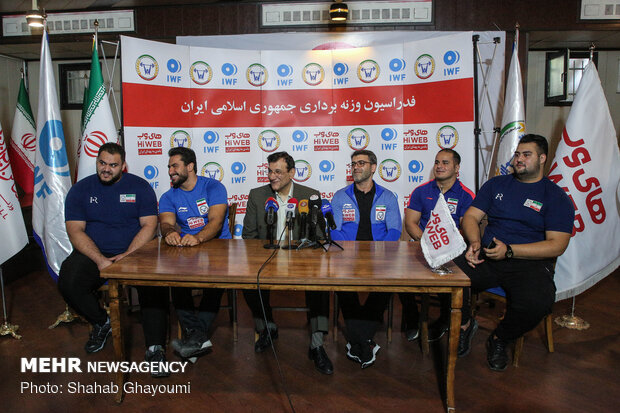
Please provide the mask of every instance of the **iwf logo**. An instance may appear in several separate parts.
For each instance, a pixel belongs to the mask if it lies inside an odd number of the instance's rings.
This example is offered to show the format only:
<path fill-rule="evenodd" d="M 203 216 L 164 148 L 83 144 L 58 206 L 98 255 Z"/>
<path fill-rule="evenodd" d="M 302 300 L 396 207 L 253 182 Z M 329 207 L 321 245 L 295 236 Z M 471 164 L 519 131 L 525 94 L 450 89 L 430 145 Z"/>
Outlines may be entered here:
<path fill-rule="evenodd" d="M 98 131 L 94 131 L 86 136 L 83 147 L 84 149 L 84 153 L 88 156 L 92 158 L 96 158 L 98 154 L 99 148 L 108 141 L 107 137 L 104 132 Z"/>
<path fill-rule="evenodd" d="M 399 179 L 401 172 L 401 168 L 398 162 L 394 160 L 390 159 L 385 159 L 387 160 L 382 161 L 379 167 L 379 173 L 382 179 L 387 182 L 393 182 Z"/>
<path fill-rule="evenodd" d="M 137 58 L 135 67 L 137 74 L 143 79 L 149 81 L 153 80 L 158 74 L 159 70 L 159 66 L 156 60 L 150 55 L 144 54 Z"/>
<path fill-rule="evenodd" d="M 305 83 L 312 86 L 316 86 L 323 82 L 325 76 L 325 72 L 322 66 L 316 63 L 309 63 L 303 68 L 302 73 L 302 78 Z"/>
<path fill-rule="evenodd" d="M 258 136 L 258 144 L 261 149 L 265 152 L 273 152 L 280 147 L 281 140 L 279 134 L 273 130 L 263 130 Z"/>
<path fill-rule="evenodd" d="M 178 147 L 184 147 L 191 148 L 191 138 L 188 133 L 182 130 L 177 130 L 171 135 L 170 142 L 171 148 Z"/>
<path fill-rule="evenodd" d="M 360 128 L 355 128 L 349 132 L 347 138 L 347 142 L 350 148 L 354 150 L 360 150 L 364 149 L 368 146 L 370 141 L 370 137 L 368 133 L 364 129 Z"/>
<path fill-rule="evenodd" d="M 66 151 L 64 134 L 61 121 L 57 120 L 50 120 L 45 123 L 39 139 L 39 148 L 43 159 L 45 163 L 51 170 L 54 174 L 61 176 L 70 176 L 69 166 Z M 37 171 L 35 171 L 35 186 L 38 182 L 37 180 L 38 176 Z M 40 175 L 41 179 L 44 176 Z"/>
<path fill-rule="evenodd" d="M 268 73 L 266 68 L 260 64 L 256 63 L 249 66 L 246 72 L 246 78 L 249 83 L 255 87 L 259 87 L 263 85 L 267 82 L 268 77 Z"/>
<path fill-rule="evenodd" d="M 435 62 L 432 56 L 428 54 L 424 54 L 418 57 L 416 61 L 414 69 L 416 76 L 422 79 L 426 79 L 430 77 L 434 73 L 435 67 Z"/>
<path fill-rule="evenodd" d="M 457 145 L 459 137 L 456 129 L 450 125 L 446 125 L 439 129 L 436 136 L 436 140 L 439 147 L 443 149 L 453 149 Z"/>
<path fill-rule="evenodd" d="M 201 171 L 201 175 L 212 179 L 216 179 L 221 182 L 224 177 L 224 171 L 222 167 L 218 163 L 214 162 L 208 162 L 202 167 Z"/>
<path fill-rule="evenodd" d="M 380 71 L 380 66 L 374 61 L 369 59 L 361 62 L 358 66 L 357 75 L 360 80 L 365 83 L 371 83 L 375 81 L 379 77 Z"/>
<path fill-rule="evenodd" d="M 159 174 L 159 171 L 157 167 L 153 165 L 147 165 L 144 169 L 144 175 L 147 180 L 151 180 L 157 178 Z"/>
<path fill-rule="evenodd" d="M 295 163 L 295 173 L 292 179 L 296 182 L 304 182 L 308 180 L 312 174 L 312 169 L 310 165 L 307 161 L 303 160 L 296 160 Z"/>
<path fill-rule="evenodd" d="M 210 82 L 213 76 L 213 71 L 209 64 L 203 61 L 196 61 L 191 65 L 190 70 L 190 77 L 194 83 L 200 85 L 204 85 Z"/>

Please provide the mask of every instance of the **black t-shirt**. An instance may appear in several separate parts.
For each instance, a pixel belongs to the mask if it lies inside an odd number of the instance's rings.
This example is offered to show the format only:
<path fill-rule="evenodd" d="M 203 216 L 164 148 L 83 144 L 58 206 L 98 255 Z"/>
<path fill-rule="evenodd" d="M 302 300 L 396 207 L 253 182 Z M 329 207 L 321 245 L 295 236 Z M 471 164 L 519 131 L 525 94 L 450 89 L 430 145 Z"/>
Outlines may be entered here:
<path fill-rule="evenodd" d="M 354 185 L 354 192 L 358 206 L 360 218 L 359 219 L 359 225 L 356 237 L 356 240 L 361 241 L 372 241 L 373 239 L 370 216 L 376 188 L 374 184 L 369 192 L 365 193 L 357 189 L 357 185 Z"/>

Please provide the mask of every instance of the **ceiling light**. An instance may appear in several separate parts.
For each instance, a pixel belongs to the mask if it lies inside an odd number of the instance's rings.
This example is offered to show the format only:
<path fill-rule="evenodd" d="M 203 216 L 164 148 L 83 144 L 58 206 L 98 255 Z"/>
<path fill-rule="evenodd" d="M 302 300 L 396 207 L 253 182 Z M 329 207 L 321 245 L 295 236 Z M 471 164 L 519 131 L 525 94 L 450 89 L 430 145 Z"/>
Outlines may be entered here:
<path fill-rule="evenodd" d="M 334 3 L 330 7 L 329 13 L 331 21 L 340 22 L 346 21 L 348 16 L 349 11 L 348 7 L 346 3 L 342 3 L 342 0 L 334 0 Z"/>
<path fill-rule="evenodd" d="M 40 11 L 38 7 L 37 0 L 32 0 L 32 10 L 27 13 L 26 18 L 27 23 L 31 27 L 43 27 L 45 20 L 45 14 Z"/>

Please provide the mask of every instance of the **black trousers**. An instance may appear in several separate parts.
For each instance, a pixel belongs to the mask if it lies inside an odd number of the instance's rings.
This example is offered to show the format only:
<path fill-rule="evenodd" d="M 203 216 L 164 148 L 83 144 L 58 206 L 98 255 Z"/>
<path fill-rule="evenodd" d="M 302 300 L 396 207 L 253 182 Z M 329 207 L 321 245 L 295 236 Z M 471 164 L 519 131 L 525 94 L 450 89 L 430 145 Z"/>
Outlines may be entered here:
<path fill-rule="evenodd" d="M 364 304 L 360 303 L 358 292 L 337 292 L 339 301 L 339 305 L 345 321 L 347 340 L 354 343 L 359 343 L 373 339 L 377 329 L 383 320 L 384 313 L 392 293 L 388 293 L 370 292 Z"/>
<path fill-rule="evenodd" d="M 100 277 L 100 272 L 95 262 L 75 249 L 61 265 L 58 283 L 59 291 L 69 306 L 86 319 L 89 323 L 101 325 L 107 321 L 108 316 L 105 310 L 100 306 L 97 291 L 107 280 Z M 146 345 L 165 345 L 167 334 L 167 315 L 169 303 L 167 287 L 137 287 L 139 299 L 141 306 L 143 327 Z"/>
<path fill-rule="evenodd" d="M 313 333 L 319 331 L 326 333 L 329 331 L 329 292 L 317 291 L 305 291 L 306 304 L 309 309 L 309 315 L 311 327 Z M 252 313 L 254 319 L 262 319 L 263 317 L 259 295 L 257 290 L 243 290 L 243 294 L 246 302 Z M 268 322 L 273 322 L 273 318 L 272 309 L 270 303 L 270 290 L 261 290 L 265 310 L 265 314 Z"/>
<path fill-rule="evenodd" d="M 487 258 L 484 262 L 473 268 L 468 265 L 463 254 L 453 261 L 467 274 L 471 281 L 471 291 L 477 293 L 493 287 L 502 287 L 507 295 L 507 306 L 505 316 L 496 329 L 495 334 L 503 340 L 514 340 L 536 327 L 545 316 L 550 313 L 555 299 L 556 288 L 553 280 L 554 272 L 554 260 L 541 260 L 509 259 L 494 261 Z M 469 321 L 471 314 L 471 295 L 469 289 L 464 294 L 462 313 L 463 325 Z"/>
<path fill-rule="evenodd" d="M 194 304 L 191 288 L 172 287 L 172 300 L 181 324 L 184 329 L 189 329 L 200 330 L 207 332 L 210 327 L 212 322 L 219 310 L 222 296 L 225 290 L 218 288 L 202 288 L 202 297 L 197 309 Z"/>

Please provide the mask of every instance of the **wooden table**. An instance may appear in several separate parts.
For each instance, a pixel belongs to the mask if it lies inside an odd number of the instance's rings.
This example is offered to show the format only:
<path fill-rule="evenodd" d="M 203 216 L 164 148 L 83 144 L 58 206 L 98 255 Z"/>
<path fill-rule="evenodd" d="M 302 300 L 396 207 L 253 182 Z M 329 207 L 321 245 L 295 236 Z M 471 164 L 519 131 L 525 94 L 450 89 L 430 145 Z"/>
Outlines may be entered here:
<path fill-rule="evenodd" d="M 454 380 L 461 315 L 463 288 L 470 285 L 469 278 L 452 263 L 446 264 L 454 273 L 442 276 L 431 272 L 423 256 L 419 243 L 399 241 L 395 242 L 345 241 L 340 243 L 344 250 L 332 247 L 329 251 L 306 249 L 299 251 L 279 250 L 275 257 L 262 271 L 260 279 L 261 288 L 279 290 L 366 291 L 434 293 L 451 293 L 451 323 L 448 348 L 448 361 L 446 377 L 446 407 L 448 412 L 455 412 Z M 263 248 L 264 240 L 212 240 L 195 247 L 170 247 L 159 239 L 155 239 L 133 253 L 103 270 L 101 276 L 109 279 L 110 315 L 115 353 L 117 361 L 125 361 L 120 321 L 119 294 L 119 285 L 179 286 L 197 288 L 212 287 L 246 289 L 256 289 L 256 273 L 272 252 Z M 116 383 L 120 389 L 116 396 L 117 402 L 122 402 L 124 375 L 117 372 Z"/>

